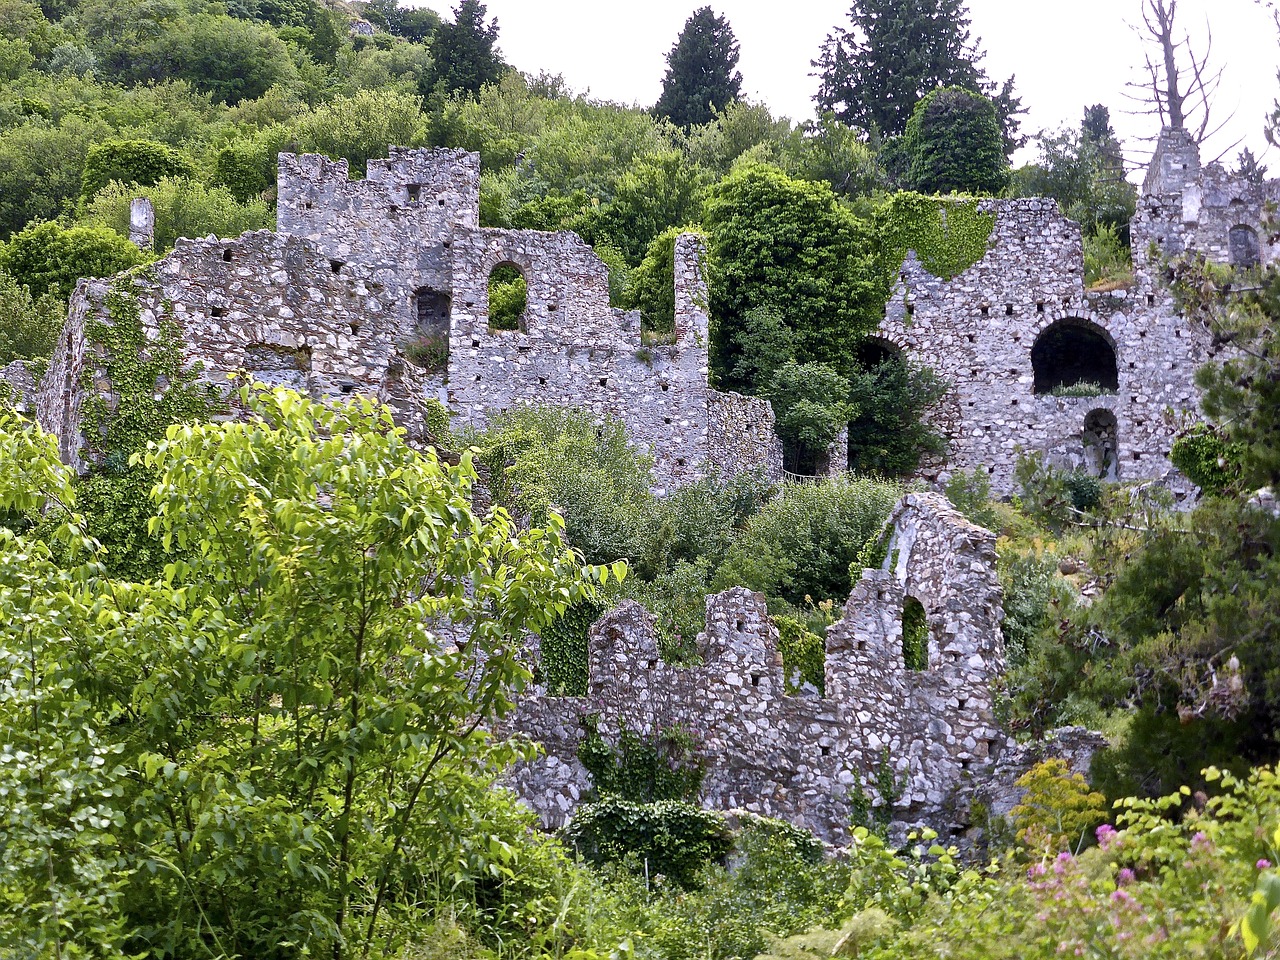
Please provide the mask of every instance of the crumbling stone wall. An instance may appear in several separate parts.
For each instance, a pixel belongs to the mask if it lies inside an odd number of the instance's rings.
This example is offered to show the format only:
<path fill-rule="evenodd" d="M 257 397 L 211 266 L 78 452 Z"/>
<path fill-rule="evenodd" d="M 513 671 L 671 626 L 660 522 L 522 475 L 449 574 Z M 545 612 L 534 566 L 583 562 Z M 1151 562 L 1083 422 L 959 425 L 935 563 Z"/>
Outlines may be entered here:
<path fill-rule="evenodd" d="M 388 399 L 396 384 L 394 353 L 398 330 L 406 321 L 407 301 L 401 288 L 372 279 L 369 269 L 356 264 L 334 264 L 302 239 L 258 230 L 232 240 L 179 240 L 173 252 L 145 271 L 111 280 L 82 281 L 72 298 L 70 314 L 38 393 L 38 416 L 43 428 L 59 436 L 67 463 L 83 468 L 80 416 L 87 390 L 106 395 L 113 402 L 113 386 L 101 377 L 98 349 L 85 334 L 91 321 L 110 322 L 107 299 L 111 283 L 121 284 L 137 300 L 144 331 L 153 340 L 164 317 L 176 322 L 183 338 L 185 359 L 215 383 L 226 387 L 228 375 L 245 369 L 264 382 L 289 386 L 316 397 L 339 397 L 356 393 Z"/>
<path fill-rule="evenodd" d="M 542 744 L 545 755 L 513 772 L 512 785 L 549 826 L 563 824 L 591 783 L 575 754 L 582 735 L 580 717 L 594 713 L 604 736 L 616 736 L 620 725 L 644 732 L 678 723 L 699 737 L 708 768 L 702 799 L 706 806 L 724 810 L 740 808 L 793 821 L 832 841 L 845 838 L 852 810 L 848 794 L 856 779 L 868 784 L 885 755 L 906 785 L 894 811 L 902 819 L 948 817 L 958 786 L 980 778 L 1008 741 L 995 722 L 991 684 L 1003 671 L 1000 588 L 995 571 L 995 535 L 970 523 L 937 494 L 908 494 L 893 512 L 889 553 L 883 569 L 864 571 L 845 605 L 842 619 L 826 631 L 826 697 L 788 694 L 776 633 L 761 596 L 739 587 L 707 598 L 706 628 L 697 639 L 702 665 L 689 667 L 666 665 L 659 656 L 653 617 L 637 604 L 626 602 L 593 625 L 589 640 L 589 688 L 587 697 L 533 696 L 521 703 L 509 726 Z M 929 666 L 921 672 L 905 667 L 902 645 L 902 608 L 908 595 L 925 606 L 929 627 Z"/>
<path fill-rule="evenodd" d="M 1052 199 L 982 200 L 979 209 L 997 216 L 986 256 L 949 282 L 932 276 L 909 254 L 879 334 L 930 366 L 952 386 L 938 421 L 949 440 L 949 456 L 929 474 L 942 481 L 958 470 L 985 470 L 997 494 L 1013 491 L 1015 464 L 1022 453 L 1040 451 L 1058 465 L 1120 480 L 1159 478 L 1173 471 L 1167 457 L 1176 427 L 1165 411 L 1195 411 L 1194 371 L 1209 355 L 1208 333 L 1180 317 L 1168 292 L 1150 274 L 1139 271 L 1133 288 L 1095 294 L 1084 290 L 1080 227 L 1062 216 Z M 1037 350 L 1062 333 L 1102 345 L 1114 363 L 1114 387 L 1097 396 L 1055 396 L 1037 387 Z M 1061 349 L 1052 363 L 1070 362 Z M 1096 429 L 1113 417 L 1114 429 Z"/>
<path fill-rule="evenodd" d="M 679 237 L 675 252 L 676 335 L 673 344 L 644 345 L 637 316 L 609 306 L 607 267 L 576 234 L 479 228 L 479 155 L 460 150 L 415 150 L 393 147 L 387 160 L 370 160 L 365 180 L 349 181 L 347 163 L 315 155 L 280 154 L 278 233 L 249 233 L 236 240 L 183 240 L 157 266 L 159 283 L 139 293 L 150 311 L 165 303 L 182 330 L 189 360 L 217 382 L 242 367 L 266 382 L 289 385 L 318 397 L 360 393 L 386 400 L 412 434 L 424 432 L 423 405 L 433 398 L 445 403 L 467 424 L 482 426 L 491 416 L 521 404 L 557 404 L 621 418 L 633 442 L 654 454 L 656 484 L 661 490 L 706 476 L 759 468 L 774 477 L 782 464 L 769 404 L 708 388 L 707 319 L 701 240 L 691 235 Z M 102 315 L 102 288 L 91 284 L 77 291 L 59 355 L 43 388 L 42 422 L 63 436 L 68 455 L 79 465 L 85 313 Z M 517 332 L 489 329 L 488 282 L 494 267 L 515 265 L 527 280 L 528 304 Z M 430 340 L 440 359 L 433 366 L 414 351 Z"/>
<path fill-rule="evenodd" d="M 26 361 L 16 360 L 0 368 L 0 404 L 9 407 L 18 413 L 29 416 L 35 403 L 36 383 L 35 378 Z"/>

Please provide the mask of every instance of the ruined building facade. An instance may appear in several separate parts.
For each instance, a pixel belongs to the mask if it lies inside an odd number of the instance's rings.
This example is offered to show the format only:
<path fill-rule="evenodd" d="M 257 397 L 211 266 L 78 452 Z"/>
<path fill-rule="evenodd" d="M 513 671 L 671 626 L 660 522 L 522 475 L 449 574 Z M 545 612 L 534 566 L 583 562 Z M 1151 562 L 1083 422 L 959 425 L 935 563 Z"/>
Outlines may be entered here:
<path fill-rule="evenodd" d="M 1041 452 L 1056 465 L 1119 481 L 1168 478 L 1175 489 L 1187 488 L 1167 459 L 1178 430 L 1197 409 L 1196 369 L 1215 355 L 1210 332 L 1183 317 L 1161 275 L 1163 258 L 1197 250 L 1212 261 L 1244 268 L 1271 263 L 1277 254 L 1263 227 L 1268 207 L 1280 196 L 1278 182 L 1253 183 L 1225 174 L 1219 166 L 1201 169 L 1197 149 L 1183 131 L 1165 131 L 1159 141 L 1131 229 L 1135 281 L 1127 288 L 1096 292 L 1084 289 L 1081 227 L 1064 217 L 1052 199 L 982 200 L 980 210 L 995 216 L 995 226 L 983 258 L 948 282 L 932 275 L 908 255 L 878 334 L 887 350 L 902 351 L 934 369 L 952 388 L 936 418 L 950 440 L 947 461 L 935 469 L 939 480 L 958 470 L 984 470 L 998 494 L 1013 491 L 1016 460 L 1024 453 Z"/>
<path fill-rule="evenodd" d="M 761 468 L 770 478 L 780 475 L 781 455 L 768 402 L 708 388 L 707 317 L 700 242 L 692 234 L 678 238 L 675 254 L 676 335 L 672 343 L 646 346 L 641 339 L 639 315 L 610 307 L 607 267 L 576 234 L 479 228 L 479 156 L 459 150 L 392 150 L 389 159 L 369 161 L 366 179 L 350 181 L 346 162 L 315 156 L 280 155 L 278 230 L 247 233 L 236 239 L 179 240 L 172 253 L 128 277 L 82 283 L 36 402 L 42 425 L 60 435 L 66 460 L 81 466 L 94 447 L 80 428 L 85 391 L 113 395 L 86 331 L 93 321 L 109 321 L 110 285 L 123 283 L 139 304 L 145 328 L 153 335 L 166 321 L 176 324 L 186 357 L 214 384 L 237 370 L 323 398 L 360 393 L 388 401 L 409 430 L 423 429 L 425 402 L 440 400 L 466 424 L 481 426 L 493 415 L 521 404 L 560 404 L 622 419 L 634 444 L 652 453 L 656 483 L 666 489 L 706 476 Z M 489 277 L 498 267 L 515 267 L 527 282 L 527 306 L 515 331 L 494 330 L 489 323 Z"/>

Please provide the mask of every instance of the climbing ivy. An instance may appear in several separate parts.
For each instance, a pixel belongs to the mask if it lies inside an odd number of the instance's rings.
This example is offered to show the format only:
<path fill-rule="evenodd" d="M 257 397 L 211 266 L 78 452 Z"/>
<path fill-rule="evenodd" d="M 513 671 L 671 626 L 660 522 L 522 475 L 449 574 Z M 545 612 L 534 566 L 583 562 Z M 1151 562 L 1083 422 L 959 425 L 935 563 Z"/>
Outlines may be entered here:
<path fill-rule="evenodd" d="M 98 366 L 86 363 L 80 384 L 88 393 L 82 409 L 82 429 L 88 449 L 102 456 L 109 466 L 122 468 L 131 454 L 144 448 L 148 441 L 160 438 L 169 425 L 204 419 L 224 406 L 215 386 L 199 381 L 199 367 L 186 368 L 183 361 L 180 330 L 172 315 L 172 305 L 166 301 L 156 317 L 155 338 L 147 337 L 135 288 L 138 283 L 159 283 L 153 267 L 143 266 L 112 280 L 105 299 L 107 319 L 92 319 L 86 325 L 86 341 L 97 349 Z M 97 377 L 106 378 L 110 395 L 96 386 Z"/>
<path fill-rule="evenodd" d="M 587 694 L 588 680 L 588 634 L 591 626 L 604 610 L 603 605 L 592 601 L 582 601 L 567 608 L 563 614 L 541 631 L 541 679 L 551 696 L 583 696 Z"/>
<path fill-rule="evenodd" d="M 1244 450 L 1243 445 L 1227 443 L 1217 431 L 1205 424 L 1200 424 L 1174 442 L 1170 456 L 1171 462 L 1191 480 L 1204 490 L 1211 493 L 1221 493 L 1238 480 L 1241 472 L 1240 464 Z"/>
<path fill-rule="evenodd" d="M 792 617 L 778 616 L 773 619 L 779 630 L 779 651 L 782 657 L 786 678 L 787 693 L 795 693 L 804 682 L 812 684 L 821 694 L 825 695 L 825 639 L 811 631 L 804 623 Z"/>
<path fill-rule="evenodd" d="M 578 750 L 578 757 L 592 777 L 595 793 L 598 797 L 617 797 L 624 800 L 645 803 L 667 800 L 697 800 L 705 774 L 705 767 L 699 752 L 699 744 L 692 731 L 679 723 L 657 728 L 647 734 L 631 730 L 623 722 L 616 746 L 606 742 L 599 730 L 597 715 L 586 715 L 581 720 L 584 736 Z"/>
<path fill-rule="evenodd" d="M 904 261 L 908 250 L 915 250 L 921 265 L 933 275 L 949 280 L 978 262 L 987 253 L 989 237 L 995 225 L 995 214 L 979 212 L 977 199 L 958 197 L 930 197 L 910 192 L 900 192 L 893 196 L 877 211 L 886 267 L 895 274 Z"/>

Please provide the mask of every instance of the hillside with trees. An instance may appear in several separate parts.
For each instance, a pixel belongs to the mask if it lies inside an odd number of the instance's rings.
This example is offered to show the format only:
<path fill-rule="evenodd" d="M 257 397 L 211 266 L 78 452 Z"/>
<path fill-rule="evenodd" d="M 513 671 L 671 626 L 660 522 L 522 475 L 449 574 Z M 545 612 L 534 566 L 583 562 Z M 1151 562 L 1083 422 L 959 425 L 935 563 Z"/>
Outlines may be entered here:
<path fill-rule="evenodd" d="M 837 853 L 784 821 L 701 810 L 697 731 L 670 729 L 587 737 L 581 758 L 595 785 L 566 832 L 547 834 L 502 784 L 530 747 L 498 733 L 526 686 L 585 694 L 587 628 L 608 606 L 634 599 L 655 615 L 662 660 L 691 663 L 708 591 L 744 586 L 765 597 L 788 671 L 820 688 L 825 636 L 863 566 L 885 558 L 879 534 L 890 509 L 946 444 L 930 417 L 948 387 L 926 365 L 881 351 L 872 340 L 906 252 L 938 217 L 982 197 L 1051 197 L 1082 227 L 1087 285 L 1117 291 L 1132 285 L 1128 224 L 1138 205 L 1106 104 L 1081 104 L 1080 126 L 1034 135 L 1035 162 L 1013 169 L 1009 157 L 1024 141 L 1014 83 L 988 78 L 964 2 L 857 0 L 814 55 L 815 117 L 795 123 L 744 97 L 731 21 L 702 6 L 673 38 L 657 103 L 622 105 L 574 92 L 560 75 L 521 73 L 502 53 L 502 26 L 479 0 L 436 11 L 385 0 L 0 0 L 0 364 L 47 365 L 77 281 L 144 266 L 185 238 L 274 228 L 278 152 L 321 152 L 361 172 L 392 145 L 461 147 L 481 155 L 481 226 L 577 232 L 608 266 L 612 305 L 640 311 L 645 344 L 673 338 L 673 248 L 681 231 L 707 239 L 712 384 L 771 402 L 790 475 L 813 475 L 830 444 L 847 429 L 850 475 L 774 485 L 752 474 L 655 495 L 650 460 L 628 444 L 622 424 L 549 407 L 510 412 L 477 433 L 434 411 L 434 450 L 415 448 L 372 400 L 325 406 L 290 392 L 243 386 L 244 420 L 227 420 L 165 350 L 135 360 L 172 387 L 163 402 L 103 427 L 104 463 L 80 477 L 60 462 L 57 441 L 0 399 L 0 955 L 22 958 L 623 960 L 801 958 L 1259 957 L 1280 955 L 1280 780 L 1280 515 L 1272 492 L 1280 482 L 1280 276 L 1271 266 L 1241 275 L 1190 256 L 1165 265 L 1183 315 L 1225 347 L 1198 373 L 1204 423 L 1183 432 L 1172 458 L 1203 494 L 1181 511 L 1153 484 L 1111 484 L 1025 456 L 1016 496 L 995 500 L 983 472 L 953 476 L 945 493 L 969 519 L 997 533 L 1007 665 L 1000 720 L 1027 744 L 1066 724 L 1106 734 L 1087 781 L 1052 761 L 1033 767 L 1010 817 L 986 817 L 961 850 L 923 824 L 891 832 L 892 768 L 848 787 L 859 811 L 850 847 Z M 128 241 L 130 200 L 153 201 L 156 249 L 145 253 Z M 963 245 L 917 252 L 955 276 L 984 254 Z M 542 645 L 536 677 L 512 641 L 532 632 Z M 443 644 L 428 625 L 442 619 L 466 626 L 466 640 Z M 1177 5 L 1150 0 L 1155 34 Z M 1168 112 L 1172 81 L 1156 79 L 1152 96 Z M 1266 170 L 1248 153 L 1239 169 L 1260 181 Z"/>

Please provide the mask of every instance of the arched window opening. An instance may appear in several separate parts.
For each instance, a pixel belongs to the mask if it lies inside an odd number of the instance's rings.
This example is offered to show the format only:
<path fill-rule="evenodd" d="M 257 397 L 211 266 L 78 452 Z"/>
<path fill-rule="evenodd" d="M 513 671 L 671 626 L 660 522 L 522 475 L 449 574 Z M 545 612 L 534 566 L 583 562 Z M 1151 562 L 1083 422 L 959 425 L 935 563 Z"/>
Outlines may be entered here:
<path fill-rule="evenodd" d="M 1118 366 L 1114 348 L 1109 339 L 1100 329 L 1086 321 L 1070 318 L 1055 322 L 1041 333 L 1031 351 L 1034 379 L 1033 389 L 1035 394 L 1053 394 L 1069 396 L 1085 396 L 1118 391 Z"/>
<path fill-rule="evenodd" d="M 1090 474 L 1104 480 L 1113 481 L 1118 480 L 1118 429 L 1117 418 L 1113 412 L 1104 408 L 1091 410 L 1085 417 L 1082 433 L 1085 467 Z"/>
<path fill-rule="evenodd" d="M 1238 225 L 1231 228 L 1228 235 L 1229 261 L 1232 266 L 1241 269 L 1247 269 L 1259 266 L 1261 261 L 1260 246 L 1257 231 L 1246 225 Z"/>
<path fill-rule="evenodd" d="M 490 331 L 527 331 L 525 316 L 527 304 L 527 281 L 521 269 L 513 263 L 503 262 L 494 267 L 490 274 L 488 283 L 489 301 L 488 327 Z"/>
<path fill-rule="evenodd" d="M 926 612 L 922 603 L 914 597 L 908 596 L 904 599 L 902 617 L 902 637 L 904 665 L 909 671 L 925 671 L 929 665 L 929 631 Z"/>
<path fill-rule="evenodd" d="M 451 299 L 448 294 L 429 287 L 423 287 L 415 291 L 413 298 L 415 321 L 414 336 L 404 350 L 405 359 L 428 372 L 443 372 L 448 367 Z"/>

